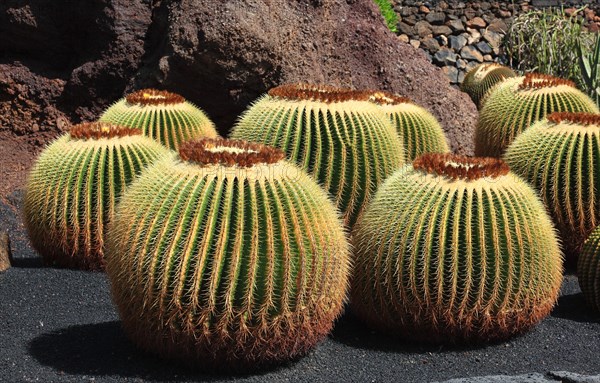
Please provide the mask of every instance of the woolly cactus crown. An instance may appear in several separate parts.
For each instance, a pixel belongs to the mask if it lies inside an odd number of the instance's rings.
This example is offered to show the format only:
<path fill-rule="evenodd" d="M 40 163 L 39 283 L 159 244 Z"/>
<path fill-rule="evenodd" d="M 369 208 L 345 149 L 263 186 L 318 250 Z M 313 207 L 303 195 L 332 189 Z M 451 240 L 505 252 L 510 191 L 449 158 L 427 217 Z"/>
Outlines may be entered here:
<path fill-rule="evenodd" d="M 509 171 L 508 166 L 502 160 L 491 158 L 476 158 L 437 153 L 423 155 L 395 173 L 382 184 L 354 229 L 355 264 L 352 284 L 351 305 L 354 312 L 369 325 L 407 338 L 431 342 L 466 342 L 504 339 L 527 330 L 549 313 L 556 300 L 562 279 L 561 254 L 551 222 L 542 205 L 528 185 Z"/>
<path fill-rule="evenodd" d="M 369 101 L 371 92 L 305 84 L 286 84 L 272 89 L 244 112 L 233 130 L 232 137 L 257 142 L 276 147 L 284 151 L 288 159 L 309 173 L 329 192 L 344 215 L 344 222 L 351 227 L 379 183 L 404 163 L 405 155 L 401 140 L 388 118 L 380 108 Z"/>
<path fill-rule="evenodd" d="M 141 135 L 140 130 L 106 123 L 83 123 L 72 127 L 70 131 L 55 141 L 41 153 L 29 176 L 24 207 L 24 219 L 33 245 L 48 264 L 87 269 L 102 269 L 104 264 L 104 234 L 106 226 L 112 217 L 115 205 L 123 190 L 143 168 L 168 152 L 163 146 Z"/>
<path fill-rule="evenodd" d="M 475 134 L 475 154 L 479 155 L 499 157 L 518 135 L 534 123 L 542 119 L 548 114 L 555 112 L 579 112 L 598 113 L 598 109 L 594 102 L 586 95 L 577 89 L 571 81 L 558 78 L 547 75 L 530 73 L 524 76 L 507 79 L 496 86 L 486 98 L 485 104 L 481 110 Z"/>
<path fill-rule="evenodd" d="M 213 123 L 208 118 L 204 112 L 178 94 L 154 89 L 143 89 L 128 95 L 111 106 L 101 116 L 100 120 L 139 129 L 146 135 L 160 142 L 171 149 L 177 149 L 182 142 L 196 138 L 206 137 L 213 138 L 218 136 Z"/>
<path fill-rule="evenodd" d="M 382 91 L 375 91 L 370 94 L 369 100 L 380 106 L 382 109 L 391 120 L 403 142 L 409 160 L 412 160 L 422 154 L 435 152 L 444 153 L 450 151 L 447 142 L 441 126 L 435 117 L 428 111 L 424 108 L 414 103 L 408 98 Z"/>
<path fill-rule="evenodd" d="M 111 281 L 113 294 L 126 332 L 138 346 L 168 358 L 180 359 L 197 367 L 242 370 L 295 358 L 306 353 L 331 330 L 334 320 L 342 311 L 347 291 L 349 268 L 349 249 L 341 221 L 326 194 L 305 172 L 284 160 L 283 151 L 241 141 L 204 139 L 199 141 L 184 143 L 179 150 L 180 155 L 167 158 L 146 171 L 128 190 L 119 206 L 109 237 L 107 272 Z"/>
<path fill-rule="evenodd" d="M 495 63 L 485 63 L 478 65 L 469 71 L 468 71 L 460 87 L 463 92 L 467 93 L 479 109 L 482 107 L 485 97 L 494 86 L 507 78 L 516 77 L 516 73 L 511 69 L 505 66 Z"/>
<path fill-rule="evenodd" d="M 600 114 L 562 112 L 549 114 L 545 119 L 535 124 L 519 136 L 507 150 L 505 158 L 515 173 L 529 181 L 538 192 L 551 215 L 561 235 L 568 260 L 575 260 L 585 240 L 593 228 L 600 223 L 600 199 L 597 192 L 600 188 L 600 170 L 597 165 L 600 161 Z"/>

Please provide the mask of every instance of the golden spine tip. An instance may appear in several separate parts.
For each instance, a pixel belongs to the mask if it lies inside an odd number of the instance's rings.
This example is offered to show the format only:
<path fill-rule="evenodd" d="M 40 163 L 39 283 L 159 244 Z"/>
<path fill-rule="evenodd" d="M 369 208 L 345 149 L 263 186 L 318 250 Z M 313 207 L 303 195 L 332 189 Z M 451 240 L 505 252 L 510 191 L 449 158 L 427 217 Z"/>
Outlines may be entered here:
<path fill-rule="evenodd" d="M 552 123 L 557 124 L 563 123 L 563 122 L 576 124 L 587 127 L 592 125 L 600 127 L 600 114 L 591 113 L 575 112 L 577 113 L 569 112 L 556 112 L 548 115 L 547 120 Z"/>
<path fill-rule="evenodd" d="M 518 90 L 529 90 L 546 88 L 559 86 L 562 85 L 568 86 L 576 88 L 575 83 L 569 80 L 564 79 L 545 74 L 535 73 L 527 73 L 519 86 Z"/>
<path fill-rule="evenodd" d="M 265 145 L 240 140 L 236 140 L 203 138 L 199 140 L 189 141 L 182 144 L 179 149 L 179 155 L 182 160 L 196 163 L 200 165 L 214 165 L 219 164 L 228 166 L 251 167 L 257 164 L 271 164 L 276 163 L 284 159 L 285 155 L 281 150 Z"/>
<path fill-rule="evenodd" d="M 91 122 L 87 123 L 83 123 L 72 126 L 69 132 L 70 137 L 74 139 L 94 139 L 109 138 L 130 136 L 142 134 L 141 130 L 104 122 Z"/>
<path fill-rule="evenodd" d="M 368 100 L 379 105 L 397 105 L 407 103 L 413 103 L 409 98 L 397 95 L 389 92 L 381 91 L 372 91 Z"/>
<path fill-rule="evenodd" d="M 173 93 L 166 91 L 162 91 L 154 89 L 142 89 L 126 96 L 126 101 L 130 104 L 138 104 L 143 106 L 156 105 L 168 105 L 177 104 L 185 102 L 185 98 L 179 94 Z"/>
<path fill-rule="evenodd" d="M 427 173 L 447 177 L 454 180 L 458 179 L 462 179 L 471 181 L 486 177 L 496 178 L 508 174 L 510 170 L 509 166 L 501 159 L 489 157 L 471 157 L 447 153 L 428 153 L 416 158 L 413 162 L 413 168 L 416 170 L 421 170 Z"/>
<path fill-rule="evenodd" d="M 333 103 L 351 101 L 368 101 L 370 97 L 370 92 L 354 90 L 349 88 L 340 88 L 324 85 L 317 85 L 302 83 L 280 85 L 268 91 L 269 96 L 292 101 L 304 101 L 308 100 L 318 102 L 329 103 Z"/>

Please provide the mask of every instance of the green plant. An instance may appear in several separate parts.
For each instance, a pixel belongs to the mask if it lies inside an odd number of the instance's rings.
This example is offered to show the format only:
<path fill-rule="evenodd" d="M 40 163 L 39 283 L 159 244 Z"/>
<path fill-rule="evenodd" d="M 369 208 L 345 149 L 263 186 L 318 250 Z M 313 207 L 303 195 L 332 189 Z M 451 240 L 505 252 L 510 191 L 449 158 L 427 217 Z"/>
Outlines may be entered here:
<path fill-rule="evenodd" d="M 479 156 L 488 156 L 499 157 L 518 135 L 534 123 L 542 119 L 548 114 L 554 112 L 582 112 L 597 113 L 598 109 L 593 100 L 576 88 L 573 82 L 541 74 L 530 73 L 524 76 L 507 79 L 496 86 L 486 97 L 485 102 L 480 112 L 475 133 L 475 154 Z"/>
<path fill-rule="evenodd" d="M 583 18 L 579 16 L 579 12 L 575 12 L 572 16 L 567 16 L 562 9 L 545 9 L 526 12 L 517 16 L 511 25 L 503 42 L 503 48 L 506 53 L 510 67 L 522 72 L 529 72 L 533 71 L 576 81 L 580 77 L 579 67 L 573 64 L 578 62 L 577 46 L 585 34 L 583 26 Z"/>
<path fill-rule="evenodd" d="M 600 109 L 600 33 L 596 33 L 591 51 L 588 55 L 586 52 L 587 46 L 580 41 L 577 46 L 578 52 L 578 61 L 581 74 L 581 80 L 580 82 L 583 90 L 594 99 Z"/>
<path fill-rule="evenodd" d="M 409 160 L 412 160 L 422 154 L 430 152 L 438 152 L 442 153 L 450 151 L 447 142 L 441 126 L 437 120 L 431 113 L 421 106 L 417 105 L 407 98 L 401 97 L 386 92 L 378 91 L 372 93 L 371 101 L 379 105 L 386 114 L 392 121 L 396 129 L 402 140 Z"/>
<path fill-rule="evenodd" d="M 144 135 L 148 136 L 160 142 L 168 148 L 176 150 L 182 142 L 192 139 L 204 137 L 213 138 L 218 136 L 213 123 L 209 119 L 204 112 L 178 94 L 152 89 L 144 89 L 130 94 L 110 106 L 100 117 L 100 121 L 108 122 L 133 128 L 141 129 Z"/>
<path fill-rule="evenodd" d="M 104 246 L 105 230 L 113 215 L 116 203 L 125 187 L 140 173 L 142 169 L 168 152 L 163 146 L 142 135 L 139 130 L 103 123 L 87 123 L 74 126 L 70 131 L 52 143 L 39 156 L 29 175 L 24 202 L 24 220 L 32 244 L 47 264 L 65 267 L 98 270 L 104 267 Z"/>
<path fill-rule="evenodd" d="M 596 311 L 600 313 L 600 226 L 593 231 L 585 242 L 577 264 L 577 271 L 578 281 L 582 292 L 589 306 Z"/>
<path fill-rule="evenodd" d="M 574 113 L 552 113 L 519 136 L 507 150 L 505 159 L 513 171 L 528 181 L 537 190 L 560 232 L 565 252 L 568 260 L 575 260 L 585 240 L 593 228 L 600 223 L 600 196 L 597 192 L 600 188 L 600 118 L 600 114 Z"/>
<path fill-rule="evenodd" d="M 529 329 L 549 313 L 556 301 L 562 280 L 562 262 L 560 248 L 550 219 L 534 192 L 523 180 L 511 173 L 503 161 L 491 158 L 472 158 L 449 154 L 425 154 L 387 179 L 378 191 L 353 232 L 355 255 L 351 294 L 351 307 L 357 316 L 373 327 L 414 340 L 440 343 L 500 340 Z"/>
<path fill-rule="evenodd" d="M 403 145 L 390 120 L 378 106 L 368 101 L 372 93 L 304 84 L 288 84 L 271 89 L 242 114 L 232 133 L 232 138 L 248 140 L 276 147 L 284 151 L 289 159 L 311 174 L 333 197 L 339 210 L 344 214 L 344 222 L 351 227 L 369 198 L 384 179 L 403 164 L 405 157 Z"/>
<path fill-rule="evenodd" d="M 505 79 L 518 76 L 513 70 L 505 66 L 495 63 L 485 63 L 478 65 L 469 71 L 468 71 L 460 87 L 463 92 L 467 93 L 479 109 L 481 109 L 484 97 L 493 87 Z"/>
<path fill-rule="evenodd" d="M 397 29 L 398 17 L 391 4 L 389 0 L 374 0 L 379 8 L 381 13 L 385 20 L 387 26 L 392 32 L 396 33 Z"/>
<path fill-rule="evenodd" d="M 179 359 L 199 368 L 244 370 L 298 357 L 308 351 L 331 330 L 334 320 L 342 311 L 346 295 L 350 269 L 349 248 L 341 220 L 325 192 L 304 172 L 294 165 L 282 160 L 284 154 L 277 149 L 241 141 L 203 139 L 185 143 L 179 149 L 180 157 L 170 156 L 147 170 L 127 189 L 117 210 L 107 241 L 107 271 L 123 325 L 130 338 L 141 348 L 168 358 Z"/>

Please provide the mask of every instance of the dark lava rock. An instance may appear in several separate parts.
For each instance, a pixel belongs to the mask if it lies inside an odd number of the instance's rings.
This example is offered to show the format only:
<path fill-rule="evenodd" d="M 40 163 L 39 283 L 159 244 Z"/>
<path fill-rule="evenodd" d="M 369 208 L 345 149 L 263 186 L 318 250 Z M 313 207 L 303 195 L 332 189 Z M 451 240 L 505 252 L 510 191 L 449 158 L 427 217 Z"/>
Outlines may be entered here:
<path fill-rule="evenodd" d="M 435 25 L 442 25 L 446 19 L 446 17 L 445 13 L 441 12 L 432 12 L 428 14 L 427 13 L 426 19 L 430 24 Z"/>
<path fill-rule="evenodd" d="M 120 97 L 141 63 L 146 34 L 151 22 L 150 0 L 92 0 L 83 2 L 63 0 L 3 0 L 0 4 L 0 49 L 2 62 L 9 65 L 3 68 L 5 88 L 0 87 L 0 110 L 12 106 L 22 111 L 25 116 L 29 113 L 29 108 L 20 104 L 30 104 L 39 125 L 55 126 L 55 114 L 65 113 L 74 121 L 94 119 L 106 105 Z M 10 83 L 15 83 L 28 90 L 18 101 L 10 100 L 10 89 L 16 88 Z M 39 111 L 49 108 L 50 121 L 46 121 Z M 16 123 L 34 125 L 22 119 Z M 54 113 L 53 109 L 59 109 L 62 113 Z"/>
<path fill-rule="evenodd" d="M 432 111 L 444 126 L 453 149 L 460 153 L 471 153 L 476 109 L 464 94 L 450 87 L 443 72 L 429 63 L 423 52 L 399 41 L 387 28 L 376 5 L 370 0 L 281 0 L 275 7 L 270 0 L 250 0 L 243 2 L 220 2 L 209 0 L 193 0 L 182 2 L 139 0 L 92 0 L 80 3 L 64 0 L 6 0 L 0 3 L 0 63 L 6 63 L 2 77 L 15 84 L 7 87 L 0 80 L 0 105 L 20 97 L 14 90 L 23 85 L 28 87 L 20 106 L 26 113 L 30 101 L 35 112 L 30 118 L 40 127 L 57 126 L 56 120 L 63 115 L 72 121 L 96 118 L 105 107 L 128 91 L 150 86 L 168 89 L 180 93 L 207 111 L 223 133 L 227 132 L 239 114 L 254 100 L 270 88 L 285 82 L 302 81 L 360 88 L 384 89 L 405 95 Z M 57 109 L 46 121 L 44 108 Z"/>

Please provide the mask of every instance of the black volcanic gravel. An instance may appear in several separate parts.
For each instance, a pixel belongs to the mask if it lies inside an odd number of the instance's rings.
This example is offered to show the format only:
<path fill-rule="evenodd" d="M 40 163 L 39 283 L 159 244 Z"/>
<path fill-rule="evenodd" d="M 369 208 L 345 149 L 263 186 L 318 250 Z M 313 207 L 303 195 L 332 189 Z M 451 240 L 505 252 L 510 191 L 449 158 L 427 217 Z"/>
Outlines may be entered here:
<path fill-rule="evenodd" d="M 244 376 L 210 376 L 192 372 L 137 351 L 120 328 L 118 316 L 110 298 L 108 281 L 104 274 L 41 267 L 40 259 L 29 246 L 15 208 L 0 202 L 0 230 L 8 230 L 11 237 L 15 266 L 0 275 L 0 382 L 179 382 L 202 381 L 277 382 L 428 382 L 463 377 L 505 374 L 509 375 L 564 370 L 586 375 L 600 375 L 600 320 L 588 312 L 575 277 L 571 275 L 565 277 L 560 300 L 554 312 L 531 332 L 507 342 L 478 348 L 452 348 L 415 345 L 372 332 L 348 314 L 340 319 L 330 337 L 307 356 L 295 363 L 259 374 Z M 19 193 L 10 196 L 14 206 L 20 202 Z"/>

